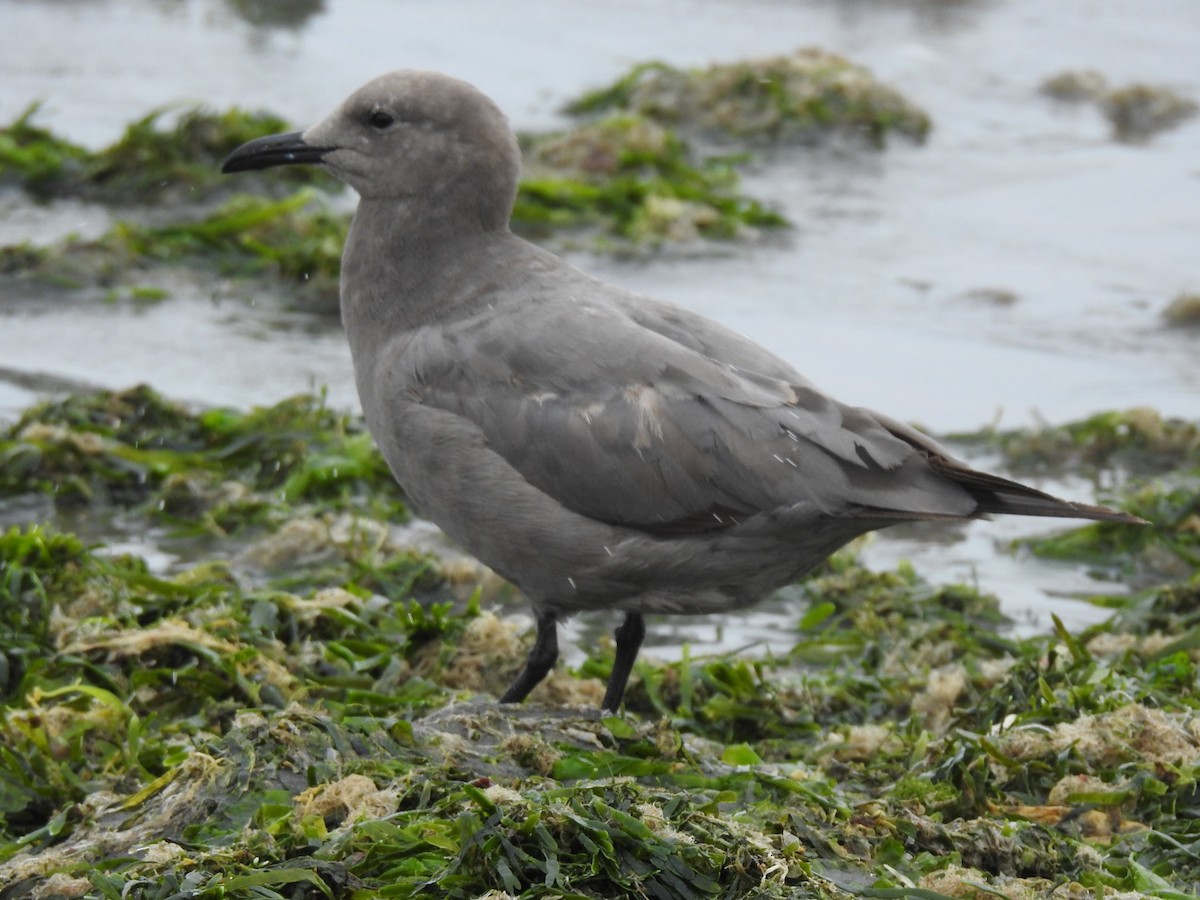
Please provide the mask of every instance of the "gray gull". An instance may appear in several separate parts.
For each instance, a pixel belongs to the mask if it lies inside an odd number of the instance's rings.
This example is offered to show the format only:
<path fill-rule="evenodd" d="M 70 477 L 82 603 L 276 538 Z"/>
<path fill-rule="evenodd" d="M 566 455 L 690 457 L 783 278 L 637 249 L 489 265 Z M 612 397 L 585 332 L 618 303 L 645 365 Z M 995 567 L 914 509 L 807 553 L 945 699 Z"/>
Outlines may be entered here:
<path fill-rule="evenodd" d="M 894 419 L 827 397 L 788 364 L 744 337 L 695 313 L 600 282 L 508 230 L 521 164 L 516 139 L 503 114 L 488 97 L 467 83 L 437 73 L 403 70 L 380 76 L 355 92 L 328 117 L 306 131 L 257 139 L 236 149 L 223 164 L 224 173 L 304 163 L 320 164 L 361 196 L 345 245 L 340 284 L 341 311 L 367 426 L 416 509 L 529 597 L 538 631 L 524 669 L 500 699 L 518 703 L 550 672 L 558 657 L 557 621 L 579 611 L 617 609 L 624 613 L 602 708 L 618 709 L 645 632 L 645 614 L 739 611 L 805 574 L 848 541 L 865 532 L 915 520 L 966 520 L 994 513 L 1138 522 L 1136 517 L 1108 508 L 1068 502 L 1010 480 L 974 470 L 924 435 Z"/>

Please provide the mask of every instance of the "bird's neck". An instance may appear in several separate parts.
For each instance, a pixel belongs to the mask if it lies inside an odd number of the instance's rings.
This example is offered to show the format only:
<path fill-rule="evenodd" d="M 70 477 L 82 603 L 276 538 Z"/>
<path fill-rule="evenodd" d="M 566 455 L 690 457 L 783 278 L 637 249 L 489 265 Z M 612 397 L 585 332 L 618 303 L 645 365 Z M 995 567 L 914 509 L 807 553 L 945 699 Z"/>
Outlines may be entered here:
<path fill-rule="evenodd" d="M 471 282 L 471 271 L 483 245 L 508 235 L 507 228 L 499 231 L 485 229 L 480 223 L 429 204 L 421 205 L 405 200 L 362 199 L 352 222 L 343 255 L 341 282 L 341 309 L 343 322 L 355 354 L 399 332 L 411 330 L 448 317 L 456 304 L 465 303 L 464 286 Z"/>

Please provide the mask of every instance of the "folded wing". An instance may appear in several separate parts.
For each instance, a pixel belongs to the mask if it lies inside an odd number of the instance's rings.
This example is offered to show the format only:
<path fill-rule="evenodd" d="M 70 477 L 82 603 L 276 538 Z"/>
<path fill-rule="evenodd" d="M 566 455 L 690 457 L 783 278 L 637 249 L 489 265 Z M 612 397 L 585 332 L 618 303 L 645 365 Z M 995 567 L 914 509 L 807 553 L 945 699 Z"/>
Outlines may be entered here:
<path fill-rule="evenodd" d="M 415 334 L 405 353 L 409 390 L 420 402 L 458 414 L 478 427 L 489 446 L 530 483 L 569 509 L 596 520 L 665 534 L 723 528 L 753 515 L 800 506 L 835 517 L 932 518 L 969 516 L 976 511 L 976 500 L 928 461 L 937 450 L 931 441 L 917 445 L 867 411 L 840 404 L 795 377 L 787 365 L 744 339 L 700 318 L 710 333 L 701 335 L 687 318 L 656 328 L 644 310 L 639 322 L 618 305 L 547 304 L 519 335 L 496 333 L 500 317 L 465 320 Z M 751 370 L 720 361 L 704 352 L 709 347 L 725 351 Z M 574 335 L 569 349 L 559 345 L 563 334 Z"/>

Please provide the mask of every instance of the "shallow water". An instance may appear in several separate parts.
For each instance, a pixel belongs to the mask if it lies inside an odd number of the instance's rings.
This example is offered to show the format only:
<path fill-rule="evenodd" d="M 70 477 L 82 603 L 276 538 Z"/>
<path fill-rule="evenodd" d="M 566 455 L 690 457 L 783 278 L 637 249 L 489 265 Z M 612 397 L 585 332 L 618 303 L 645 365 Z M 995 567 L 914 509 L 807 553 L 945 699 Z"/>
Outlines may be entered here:
<path fill-rule="evenodd" d="M 879 0 L 526 2 L 519 4 L 336 0 L 288 5 L 289 22 L 253 22 L 240 10 L 269 8 L 211 0 L 96 0 L 86 3 L 0 0 L 0 120 L 11 120 L 34 99 L 44 102 L 37 121 L 83 144 L 102 146 L 152 108 L 193 101 L 269 109 L 302 124 L 315 120 L 368 77 L 398 66 L 434 67 L 473 81 L 493 95 L 521 130 L 555 127 L 561 102 L 651 57 L 691 65 L 818 45 L 858 61 L 931 112 L 936 128 L 922 148 L 896 142 L 884 153 L 780 153 L 745 179 L 746 192 L 778 204 L 798 226 L 788 240 L 702 258 L 625 262 L 579 256 L 576 262 L 603 277 L 714 316 L 768 345 L 836 395 L 942 432 L 1076 418 L 1097 410 L 1141 405 L 1200 419 L 1200 336 L 1163 327 L 1161 311 L 1179 291 L 1200 289 L 1200 118 L 1141 144 L 1119 144 L 1096 109 L 1060 106 L 1037 95 L 1041 80 L 1064 69 L 1095 68 L 1115 84 L 1144 80 L 1200 99 L 1200 5 L 1193 0 L 1096 0 L 1085 7 L 1025 0 L 918 0 L 885 4 Z M 190 403 L 246 406 L 325 386 L 334 406 L 355 406 L 348 354 L 336 324 L 281 309 L 272 297 L 248 304 L 238 287 L 205 276 L 163 275 L 174 296 L 156 305 L 49 300 L 35 295 L 0 297 L 0 419 L 38 397 L 77 385 L 123 387 L 141 380 Z M 1071 624 L 1098 617 L 1094 610 L 1056 595 L 1092 586 L 1081 572 L 1009 555 L 1006 539 L 1053 525 L 1018 521 L 972 525 L 949 542 L 926 532 L 883 535 L 866 550 L 873 564 L 908 556 L 930 578 L 973 580 L 1003 596 L 1009 613 L 1044 628 L 1052 608 Z M 0 243 L 102 233 L 114 214 L 82 203 L 37 207 L 11 192 L 0 196 Z M 680 620 L 692 643 L 729 647 L 779 632 L 774 610 L 764 606 L 759 620 Z M 672 625 L 655 634 L 677 642 Z"/>

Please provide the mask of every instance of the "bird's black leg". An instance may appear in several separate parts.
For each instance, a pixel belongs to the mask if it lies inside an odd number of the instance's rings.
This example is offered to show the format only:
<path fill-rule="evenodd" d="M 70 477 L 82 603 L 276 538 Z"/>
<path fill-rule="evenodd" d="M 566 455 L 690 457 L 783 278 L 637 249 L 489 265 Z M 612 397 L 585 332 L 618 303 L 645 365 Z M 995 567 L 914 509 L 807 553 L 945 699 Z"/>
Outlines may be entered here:
<path fill-rule="evenodd" d="M 602 705 L 603 710 L 616 711 L 621 704 L 632 668 L 645 635 L 645 624 L 642 615 L 637 612 L 628 612 L 623 623 L 615 632 L 616 653 L 613 666 Z"/>
<path fill-rule="evenodd" d="M 557 626 L 556 615 L 546 612 L 537 619 L 537 633 L 535 642 L 529 653 L 525 667 L 500 699 L 500 703 L 514 703 L 522 701 L 545 677 L 554 666 L 558 657 Z"/>

